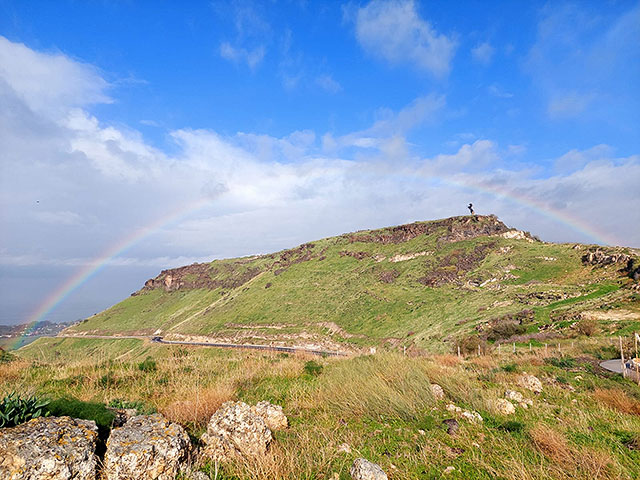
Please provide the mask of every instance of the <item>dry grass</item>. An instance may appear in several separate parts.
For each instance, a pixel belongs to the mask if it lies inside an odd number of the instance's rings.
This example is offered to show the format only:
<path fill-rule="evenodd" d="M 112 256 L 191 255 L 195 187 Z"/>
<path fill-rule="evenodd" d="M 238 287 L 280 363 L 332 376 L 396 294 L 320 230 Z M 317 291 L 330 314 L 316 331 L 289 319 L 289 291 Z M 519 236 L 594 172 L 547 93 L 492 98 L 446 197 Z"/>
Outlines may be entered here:
<path fill-rule="evenodd" d="M 639 401 L 628 396 L 623 390 L 617 389 L 595 389 L 593 396 L 598 401 L 619 412 L 634 415 L 640 415 L 640 401 Z"/>
<path fill-rule="evenodd" d="M 200 389 L 196 389 L 190 397 L 192 400 L 183 400 L 175 401 L 159 409 L 169 420 L 185 425 L 190 424 L 198 426 L 204 426 L 219 407 L 225 402 L 231 400 L 235 397 L 235 388 L 227 382 L 223 382 L 218 384 Z"/>
<path fill-rule="evenodd" d="M 368 416 L 389 415 L 407 419 L 414 418 L 417 414 L 435 403 L 430 386 L 431 381 L 423 360 L 409 358 L 396 354 L 381 354 L 374 357 L 359 357 L 348 363 L 338 363 L 322 378 L 315 402 L 347 416 Z"/>
<path fill-rule="evenodd" d="M 573 463 L 574 453 L 568 444 L 564 436 L 560 433 L 543 424 L 537 424 L 529 433 L 532 440 L 537 449 L 543 453 L 547 457 L 553 461 L 562 465 L 568 465 Z"/>

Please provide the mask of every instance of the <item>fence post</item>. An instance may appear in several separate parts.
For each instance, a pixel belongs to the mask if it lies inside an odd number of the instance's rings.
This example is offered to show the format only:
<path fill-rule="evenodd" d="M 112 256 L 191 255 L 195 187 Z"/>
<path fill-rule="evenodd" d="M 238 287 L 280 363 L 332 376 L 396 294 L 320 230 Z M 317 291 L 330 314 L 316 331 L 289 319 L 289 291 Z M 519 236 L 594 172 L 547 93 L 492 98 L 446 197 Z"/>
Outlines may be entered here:
<path fill-rule="evenodd" d="M 529 346 L 529 350 L 531 353 L 532 349 L 532 345 L 530 341 Z"/>
<path fill-rule="evenodd" d="M 513 341 L 513 353 L 517 352 L 516 351 L 515 341 L 514 343 Z"/>
<path fill-rule="evenodd" d="M 460 347 L 458 344 L 457 351 L 458 356 L 460 359 L 461 355 Z"/>
<path fill-rule="evenodd" d="M 621 355 L 621 365 L 623 378 L 626 378 L 626 370 L 624 362 L 624 356 L 623 347 L 622 338 L 623 337 L 619 336 L 619 343 Z"/>
<path fill-rule="evenodd" d="M 545 355 L 548 354 L 548 345 L 549 344 L 545 343 Z"/>

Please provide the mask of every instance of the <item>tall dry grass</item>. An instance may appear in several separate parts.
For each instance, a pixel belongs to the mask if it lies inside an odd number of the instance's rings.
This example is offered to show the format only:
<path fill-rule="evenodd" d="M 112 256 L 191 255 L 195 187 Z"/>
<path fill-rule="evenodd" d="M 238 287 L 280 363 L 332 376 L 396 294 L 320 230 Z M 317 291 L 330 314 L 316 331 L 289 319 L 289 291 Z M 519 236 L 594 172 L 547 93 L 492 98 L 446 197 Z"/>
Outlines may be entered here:
<path fill-rule="evenodd" d="M 596 400 L 617 411 L 622 413 L 634 415 L 640 415 L 640 401 L 630 397 L 622 389 L 595 389 L 593 396 Z"/>
<path fill-rule="evenodd" d="M 315 399 L 318 404 L 342 415 L 376 417 L 380 415 L 387 415 L 405 419 L 415 418 L 421 412 L 435 403 L 430 386 L 431 380 L 423 360 L 410 358 L 391 353 L 379 354 L 381 355 L 358 357 L 349 362 L 335 364 L 332 369 L 321 377 Z"/>

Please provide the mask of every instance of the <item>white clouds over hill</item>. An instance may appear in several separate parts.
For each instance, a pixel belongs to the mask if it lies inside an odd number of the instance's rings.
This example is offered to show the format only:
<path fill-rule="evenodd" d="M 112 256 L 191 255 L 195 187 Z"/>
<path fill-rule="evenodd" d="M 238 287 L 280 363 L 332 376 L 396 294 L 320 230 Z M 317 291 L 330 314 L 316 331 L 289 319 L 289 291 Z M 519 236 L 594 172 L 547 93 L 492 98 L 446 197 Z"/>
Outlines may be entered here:
<path fill-rule="evenodd" d="M 559 159 L 555 176 L 544 176 L 538 167 L 514 163 L 514 150 L 486 138 L 460 146 L 458 150 L 421 159 L 406 136 L 413 127 L 435 120 L 446 106 L 445 96 L 428 95 L 417 99 L 399 112 L 380 110 L 368 129 L 337 135 L 301 130 L 280 138 L 254 133 L 241 132 L 225 135 L 211 130 L 185 128 L 167 133 L 176 145 L 171 154 L 149 145 L 136 129 L 106 124 L 89 111 L 93 103 L 111 101 L 107 83 L 94 68 L 63 55 L 38 52 L 0 37 L 0 136 L 2 248 L 2 264 L 75 265 L 99 256 L 105 249 L 154 224 L 142 241 L 128 252 L 122 264 L 153 265 L 159 257 L 171 265 L 178 257 L 203 259 L 212 256 L 231 256 L 270 251 L 345 231 L 465 213 L 465 205 L 472 200 L 480 213 L 496 213 L 508 223 L 534 232 L 549 240 L 594 241 L 581 233 L 539 211 L 544 208 L 600 231 L 616 242 L 640 246 L 637 180 L 640 176 L 640 158 L 615 158 L 611 149 L 602 147 L 585 152 L 573 151 Z M 168 212 L 185 209 L 184 213 L 168 219 Z M 445 64 L 434 61 L 436 71 L 446 71 Z M 188 205 L 198 203 L 199 208 L 189 212 Z"/>

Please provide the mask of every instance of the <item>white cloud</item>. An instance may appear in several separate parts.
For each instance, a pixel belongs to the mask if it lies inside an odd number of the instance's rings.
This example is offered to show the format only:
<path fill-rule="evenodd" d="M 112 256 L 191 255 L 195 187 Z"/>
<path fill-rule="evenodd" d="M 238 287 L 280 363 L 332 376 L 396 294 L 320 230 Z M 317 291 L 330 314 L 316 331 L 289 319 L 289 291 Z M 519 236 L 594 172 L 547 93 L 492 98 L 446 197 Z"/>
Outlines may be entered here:
<path fill-rule="evenodd" d="M 510 160 L 520 149 L 462 133 L 456 139 L 465 143 L 452 153 L 442 153 L 420 160 L 406 139 L 413 128 L 435 119 L 445 105 L 444 97 L 433 95 L 418 98 L 399 111 L 380 109 L 368 129 L 330 136 L 303 129 L 278 138 L 249 131 L 226 135 L 211 130 L 183 128 L 169 133 L 175 144 L 170 153 L 151 147 L 137 131 L 107 125 L 78 106 L 76 101 L 53 101 L 63 113 L 52 119 L 29 108 L 30 99 L 10 88 L 0 95 L 0 205 L 0 219 L 3 229 L 1 262 L 13 265 L 81 265 L 120 244 L 129 248 L 115 264 L 138 266 L 206 259 L 269 252 L 317 238 L 357 229 L 467 213 L 464 206 L 471 200 L 482 213 L 495 213 L 514 226 L 530 230 L 546 239 L 593 241 L 588 237 L 511 198 L 527 198 L 531 205 L 537 204 L 606 231 L 622 243 L 640 246 L 638 209 L 619 207 L 640 204 L 640 194 L 635 184 L 640 172 L 639 157 L 615 158 L 609 147 L 599 146 L 587 151 L 573 151 L 558 159 L 558 173 L 548 178 L 530 165 L 514 165 Z M 57 57 L 39 53 L 40 70 Z"/>
<path fill-rule="evenodd" d="M 571 92 L 564 94 L 555 94 L 550 98 L 547 110 L 550 117 L 573 117 L 585 111 L 597 96 L 593 93 L 585 93 Z"/>
<path fill-rule="evenodd" d="M 95 103 L 111 103 L 111 98 L 106 94 L 109 84 L 101 76 L 95 67 L 75 61 L 59 52 L 50 54 L 37 52 L 22 44 L 12 42 L 0 35 L 0 79 L 10 89 L 31 109 L 43 113 L 54 114 L 70 106 L 83 106 Z"/>
<path fill-rule="evenodd" d="M 237 63 L 246 63 L 249 68 L 253 70 L 261 63 L 264 58 L 266 51 L 265 47 L 261 45 L 252 49 L 248 49 L 240 47 L 235 47 L 227 42 L 223 42 L 220 46 L 220 55 L 227 60 Z"/>
<path fill-rule="evenodd" d="M 326 91 L 330 93 L 337 93 L 342 91 L 342 87 L 339 82 L 333 79 L 331 75 L 321 75 L 316 78 L 316 84 Z"/>
<path fill-rule="evenodd" d="M 484 65 L 488 65 L 491 61 L 493 57 L 495 50 L 489 42 L 483 42 L 472 48 L 471 52 L 473 57 L 475 61 Z"/>
<path fill-rule="evenodd" d="M 505 91 L 501 88 L 494 84 L 488 87 L 488 90 L 490 94 L 498 98 L 513 98 L 514 96 L 512 93 Z"/>
<path fill-rule="evenodd" d="M 438 77 L 447 76 L 456 48 L 456 42 L 452 37 L 436 32 L 429 22 L 419 17 L 414 1 L 380 0 L 374 0 L 364 7 L 358 9 L 355 16 L 356 37 L 363 48 L 370 53 L 380 57 L 394 64 L 405 63 L 411 64 Z"/>

